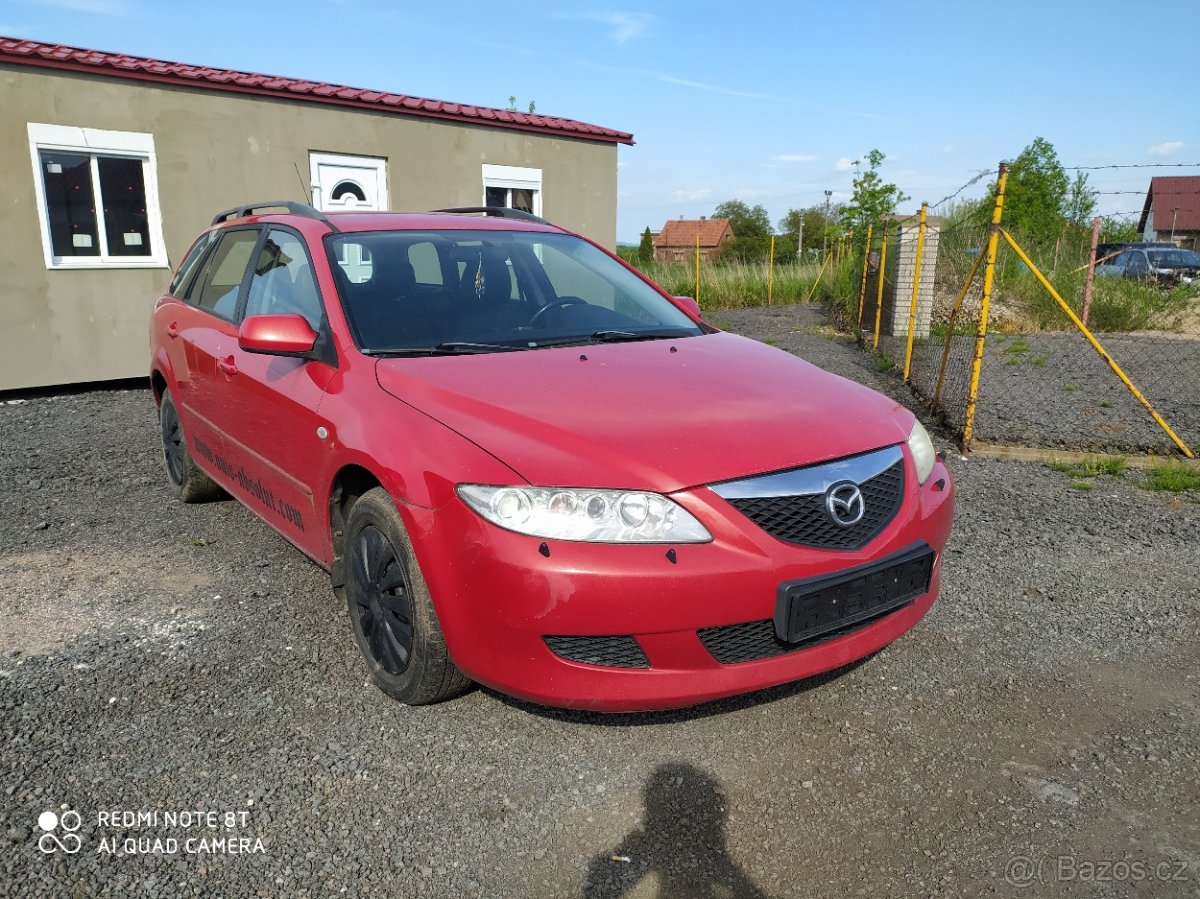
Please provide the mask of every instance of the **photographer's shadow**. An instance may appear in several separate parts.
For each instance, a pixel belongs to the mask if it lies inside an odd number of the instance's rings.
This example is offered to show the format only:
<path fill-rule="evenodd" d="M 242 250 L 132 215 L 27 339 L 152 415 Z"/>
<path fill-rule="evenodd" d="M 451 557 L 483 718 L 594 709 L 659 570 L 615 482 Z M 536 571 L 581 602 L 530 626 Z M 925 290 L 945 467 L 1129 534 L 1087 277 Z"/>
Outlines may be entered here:
<path fill-rule="evenodd" d="M 730 858 L 725 843 L 726 799 L 717 781 L 687 762 L 662 765 L 653 772 L 644 789 L 645 821 L 612 850 L 594 858 L 589 867 L 583 899 L 614 899 L 629 895 L 647 896 L 645 878 L 655 878 L 658 899 L 767 899 L 767 894 L 751 881 L 744 871 Z"/>

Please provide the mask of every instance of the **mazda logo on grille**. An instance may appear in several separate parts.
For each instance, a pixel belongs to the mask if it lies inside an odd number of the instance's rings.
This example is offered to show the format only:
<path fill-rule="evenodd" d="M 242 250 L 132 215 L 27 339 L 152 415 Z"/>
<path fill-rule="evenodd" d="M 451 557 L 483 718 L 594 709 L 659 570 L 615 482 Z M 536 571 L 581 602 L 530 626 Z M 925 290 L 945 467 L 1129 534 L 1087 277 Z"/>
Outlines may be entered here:
<path fill-rule="evenodd" d="M 857 484 L 849 481 L 842 481 L 830 486 L 825 493 L 825 506 L 828 516 L 834 523 L 843 527 L 850 527 L 858 523 L 863 517 L 865 513 L 865 501 Z"/>

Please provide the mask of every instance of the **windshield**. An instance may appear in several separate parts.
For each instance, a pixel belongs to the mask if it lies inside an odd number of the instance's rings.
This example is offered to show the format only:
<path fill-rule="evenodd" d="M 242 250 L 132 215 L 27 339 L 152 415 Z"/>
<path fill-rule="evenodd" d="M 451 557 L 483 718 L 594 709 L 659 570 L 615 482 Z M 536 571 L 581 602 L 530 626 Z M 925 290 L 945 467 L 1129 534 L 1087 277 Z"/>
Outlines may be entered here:
<path fill-rule="evenodd" d="M 1155 267 L 1167 268 L 1188 267 L 1200 266 L 1200 254 L 1191 251 L 1179 249 L 1146 251 L 1151 265 Z"/>
<path fill-rule="evenodd" d="M 593 341 L 634 340 L 698 335 L 705 331 L 634 273 L 586 241 L 570 235 L 529 232 L 471 231 L 385 231 L 335 234 L 326 239 L 342 302 L 361 350 L 379 354 L 419 354 L 510 351 Z"/>

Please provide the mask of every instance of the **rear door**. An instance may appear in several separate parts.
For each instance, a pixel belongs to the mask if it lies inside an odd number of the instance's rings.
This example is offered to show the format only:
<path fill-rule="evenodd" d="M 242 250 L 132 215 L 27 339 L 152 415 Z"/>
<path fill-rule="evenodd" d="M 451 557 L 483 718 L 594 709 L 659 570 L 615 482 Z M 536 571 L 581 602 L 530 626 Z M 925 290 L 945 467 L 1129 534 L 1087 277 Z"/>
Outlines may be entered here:
<path fill-rule="evenodd" d="M 223 483 L 227 482 L 229 462 L 224 448 L 223 429 L 224 411 L 229 401 L 231 378 L 222 368 L 237 342 L 238 307 L 249 264 L 261 235 L 261 228 L 250 227 L 223 231 L 188 290 L 185 304 L 178 311 L 174 341 L 181 345 L 186 379 L 176 368 L 176 381 L 182 385 L 179 399 L 184 427 L 193 449 L 207 469 Z"/>

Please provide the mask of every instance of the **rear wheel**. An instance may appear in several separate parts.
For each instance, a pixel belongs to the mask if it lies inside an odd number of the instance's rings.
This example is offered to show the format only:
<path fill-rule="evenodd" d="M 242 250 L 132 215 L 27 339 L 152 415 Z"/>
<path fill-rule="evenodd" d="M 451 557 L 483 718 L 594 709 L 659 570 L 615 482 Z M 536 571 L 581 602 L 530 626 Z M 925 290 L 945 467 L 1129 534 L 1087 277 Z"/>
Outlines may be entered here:
<path fill-rule="evenodd" d="M 165 391 L 161 401 L 159 412 L 164 458 L 170 486 L 175 495 L 185 503 L 200 502 L 218 497 L 221 493 L 219 486 L 197 467 L 190 453 L 179 417 L 170 392 Z"/>
<path fill-rule="evenodd" d="M 352 632 L 376 685 L 393 698 L 411 705 L 434 703 L 462 694 L 471 683 L 451 662 L 429 592 L 415 559 L 412 546 L 389 493 L 377 487 L 362 495 L 351 508 L 345 528 L 345 590 Z"/>

